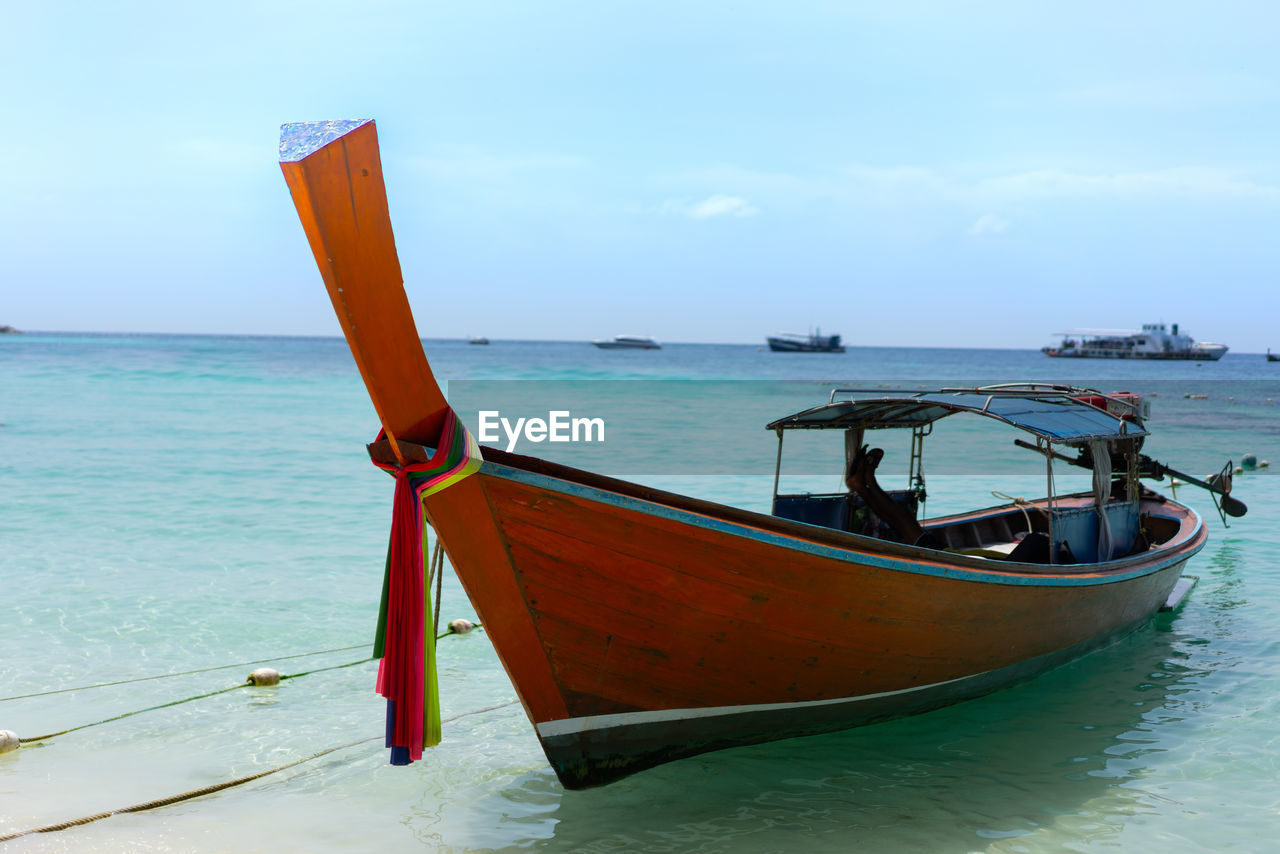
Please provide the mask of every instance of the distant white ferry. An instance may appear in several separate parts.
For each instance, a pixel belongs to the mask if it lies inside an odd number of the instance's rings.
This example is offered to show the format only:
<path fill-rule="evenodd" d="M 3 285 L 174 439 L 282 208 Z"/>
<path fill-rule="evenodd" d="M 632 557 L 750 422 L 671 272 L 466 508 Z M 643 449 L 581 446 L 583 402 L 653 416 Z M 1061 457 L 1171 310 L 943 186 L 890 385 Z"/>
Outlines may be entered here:
<path fill-rule="evenodd" d="M 661 345 L 652 338 L 647 336 L 629 335 L 620 335 L 610 339 L 601 339 L 591 340 L 592 344 L 601 349 L 660 349 Z"/>
<path fill-rule="evenodd" d="M 1060 347 L 1042 347 L 1042 352 L 1051 357 L 1215 361 L 1221 359 L 1228 349 L 1226 345 L 1207 342 L 1197 342 L 1189 336 L 1179 333 L 1178 324 L 1172 324 L 1171 330 L 1163 323 L 1143 324 L 1141 331 L 1123 330 L 1070 330 L 1059 334 L 1065 337 Z"/>

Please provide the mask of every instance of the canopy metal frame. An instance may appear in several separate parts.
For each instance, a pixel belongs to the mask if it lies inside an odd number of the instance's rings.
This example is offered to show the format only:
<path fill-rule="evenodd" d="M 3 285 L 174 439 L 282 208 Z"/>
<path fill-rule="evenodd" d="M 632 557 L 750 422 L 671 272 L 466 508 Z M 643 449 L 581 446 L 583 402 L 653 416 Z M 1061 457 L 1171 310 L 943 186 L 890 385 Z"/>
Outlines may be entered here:
<path fill-rule="evenodd" d="M 787 431 L 798 429 L 845 429 L 846 467 L 861 447 L 865 429 L 912 429 L 907 481 L 922 506 L 926 499 L 924 471 L 924 439 L 930 435 L 937 420 L 963 411 L 995 418 L 1034 435 L 1035 444 L 1017 442 L 1045 457 L 1049 537 L 1053 541 L 1053 512 L 1057 499 L 1053 465 L 1055 458 L 1063 458 L 1053 445 L 1087 446 L 1091 440 L 1105 439 L 1111 447 L 1122 447 L 1125 458 L 1126 500 L 1137 499 L 1139 470 L 1138 439 L 1146 435 L 1138 406 L 1133 400 L 1114 396 L 1091 389 L 1038 383 L 1009 383 L 989 386 L 928 389 L 833 388 L 828 403 L 775 421 L 766 426 L 779 436 L 773 496 L 775 506 L 780 482 L 784 436 Z M 1043 402 L 1084 413 L 1097 423 L 1097 430 L 1058 435 L 1047 433 L 1039 422 L 1047 418 L 1046 412 L 1014 413 L 992 411 L 994 401 L 1013 399 Z M 1122 414 L 1101 410 L 1084 398 L 1104 398 Z M 843 405 L 849 410 L 830 418 L 805 418 L 824 414 Z M 928 414 L 935 409 L 934 415 L 921 421 L 920 414 Z M 976 397 L 981 403 L 962 402 Z M 839 395 L 849 395 L 848 400 L 837 400 Z M 876 395 L 865 399 L 858 395 Z"/>

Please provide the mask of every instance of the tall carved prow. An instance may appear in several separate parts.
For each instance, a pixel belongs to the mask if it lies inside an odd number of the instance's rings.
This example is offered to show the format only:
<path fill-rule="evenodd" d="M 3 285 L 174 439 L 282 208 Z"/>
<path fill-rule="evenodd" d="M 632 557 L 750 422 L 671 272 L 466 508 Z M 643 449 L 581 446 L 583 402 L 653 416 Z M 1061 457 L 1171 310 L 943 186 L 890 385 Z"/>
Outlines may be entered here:
<path fill-rule="evenodd" d="M 281 127 L 280 164 L 338 318 L 383 427 L 398 457 L 404 462 L 396 439 L 435 447 L 448 407 L 424 354 L 404 288 L 389 214 L 375 124 L 372 120 L 289 123 Z"/>

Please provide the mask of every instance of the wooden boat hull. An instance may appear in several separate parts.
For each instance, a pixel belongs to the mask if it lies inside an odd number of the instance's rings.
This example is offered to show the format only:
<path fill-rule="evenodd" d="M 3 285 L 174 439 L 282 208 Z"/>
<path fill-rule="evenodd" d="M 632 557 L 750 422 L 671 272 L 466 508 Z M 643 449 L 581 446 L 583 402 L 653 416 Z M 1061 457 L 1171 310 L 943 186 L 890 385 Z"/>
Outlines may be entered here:
<path fill-rule="evenodd" d="M 389 465 L 398 475 L 393 545 L 418 542 L 417 494 L 508 671 L 552 765 L 568 789 L 597 785 L 672 759 L 735 745 L 834 730 L 925 710 L 986 693 L 1078 656 L 1137 626 L 1166 602 L 1187 559 L 1205 545 L 1206 529 L 1193 511 L 1162 499 L 1143 500 L 1140 513 L 1156 544 L 1124 559 L 1072 567 L 1047 566 L 913 547 L 683 497 L 489 448 L 476 472 L 473 442 L 461 432 L 423 354 L 396 258 L 373 122 L 358 120 L 285 125 L 281 137 L 281 165 L 321 274 L 384 429 Z M 414 547 L 392 549 L 388 575 L 405 589 L 393 603 L 404 610 L 388 645 L 389 746 L 412 754 L 425 739 L 412 731 L 406 673 L 419 666 L 403 641 L 424 614 Z"/>
<path fill-rule="evenodd" d="M 1163 605 L 1188 558 L 1206 541 L 1204 526 L 1193 512 L 1171 502 L 1150 509 L 1167 515 L 1178 532 L 1162 546 L 1138 557 L 1083 568 L 1035 567 L 916 549 L 702 502 L 487 449 L 480 473 L 426 502 L 426 510 L 519 693 L 552 767 L 568 789 L 598 785 L 672 759 L 730 746 L 831 731 L 932 709 L 993 691 L 1079 656 L 1140 625 Z"/>

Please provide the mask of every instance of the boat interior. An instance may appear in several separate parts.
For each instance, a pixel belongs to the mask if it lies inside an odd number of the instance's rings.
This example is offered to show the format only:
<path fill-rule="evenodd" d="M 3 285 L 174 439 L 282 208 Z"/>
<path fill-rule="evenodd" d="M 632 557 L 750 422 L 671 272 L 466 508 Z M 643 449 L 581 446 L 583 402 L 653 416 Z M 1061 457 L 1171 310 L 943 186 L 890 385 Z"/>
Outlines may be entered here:
<path fill-rule="evenodd" d="M 1052 563 L 1065 565 L 1118 559 L 1149 550 L 1174 537 L 1179 527 L 1176 521 L 1141 511 L 1140 501 L 1110 501 L 1103 508 L 1110 526 L 1112 546 L 1110 556 L 1102 557 L 1098 551 L 1099 515 L 1090 492 L 1058 497 L 1051 508 L 1047 501 L 999 506 L 974 512 L 922 521 L 922 527 L 942 550 L 978 557 L 1028 563 Z M 773 514 L 784 519 L 892 541 L 899 539 L 889 525 L 862 510 L 866 505 L 858 494 L 847 493 L 777 495 Z M 915 517 L 918 507 L 914 490 L 890 490 L 886 493 Z M 1051 562 L 1049 542 L 1055 543 L 1054 558 Z"/>

